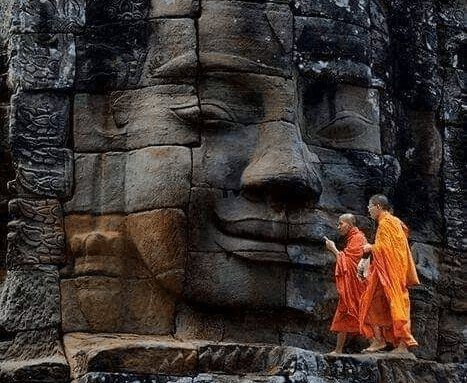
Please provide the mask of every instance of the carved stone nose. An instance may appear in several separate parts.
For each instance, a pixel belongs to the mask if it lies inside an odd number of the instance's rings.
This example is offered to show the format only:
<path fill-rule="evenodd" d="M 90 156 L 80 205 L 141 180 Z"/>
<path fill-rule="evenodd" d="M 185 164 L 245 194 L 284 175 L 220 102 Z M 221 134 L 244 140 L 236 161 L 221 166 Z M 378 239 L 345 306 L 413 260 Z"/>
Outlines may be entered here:
<path fill-rule="evenodd" d="M 271 197 L 277 202 L 290 203 L 297 205 L 317 201 L 322 191 L 321 183 L 315 167 L 319 161 L 317 156 L 310 152 L 302 140 L 296 125 L 281 121 L 277 121 L 264 124 L 260 127 L 258 145 L 249 164 L 245 169 L 242 175 L 242 192 L 247 198 L 266 194 Z"/>

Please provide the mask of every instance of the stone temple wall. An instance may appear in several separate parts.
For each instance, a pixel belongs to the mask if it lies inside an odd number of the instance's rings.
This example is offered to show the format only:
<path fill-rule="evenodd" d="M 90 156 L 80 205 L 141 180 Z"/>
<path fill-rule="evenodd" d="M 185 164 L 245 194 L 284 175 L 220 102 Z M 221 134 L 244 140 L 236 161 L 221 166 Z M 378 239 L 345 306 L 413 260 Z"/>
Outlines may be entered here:
<path fill-rule="evenodd" d="M 467 6 L 463 0 L 28 0 L 3 0 L 0 13 L 0 382 L 153 382 L 164 383 L 239 382 L 465 382 L 467 330 L 466 264 L 466 126 Z M 322 236 L 338 239 L 335 223 L 342 212 L 352 212 L 371 241 L 376 226 L 367 213 L 368 198 L 375 193 L 387 193 L 394 205 L 394 212 L 411 228 L 410 241 L 422 284 L 411 290 L 412 330 L 420 345 L 411 357 L 359 354 L 366 341 L 352 337 L 343 356 L 327 355 L 336 341 L 329 328 L 338 299 L 333 279 L 334 258 L 324 250 Z"/>

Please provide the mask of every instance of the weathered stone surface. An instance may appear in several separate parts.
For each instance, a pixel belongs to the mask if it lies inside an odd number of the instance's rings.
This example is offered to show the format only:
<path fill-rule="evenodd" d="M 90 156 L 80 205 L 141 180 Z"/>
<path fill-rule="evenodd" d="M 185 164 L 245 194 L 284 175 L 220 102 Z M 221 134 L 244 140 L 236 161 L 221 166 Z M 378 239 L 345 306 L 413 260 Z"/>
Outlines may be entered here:
<path fill-rule="evenodd" d="M 400 166 L 396 158 L 386 155 L 382 156 L 362 151 L 345 151 L 344 153 L 331 149 L 320 148 L 311 144 L 309 149 L 319 157 L 318 169 L 323 188 L 318 207 L 332 212 L 337 210 L 348 211 L 362 215 L 366 214 L 366 198 L 364 190 L 372 191 L 383 190 L 390 196 L 395 189 L 400 175 Z M 297 216 L 303 216 L 302 221 L 308 215 L 297 212 Z"/>
<path fill-rule="evenodd" d="M 88 332 L 123 332 L 145 334 L 169 334 L 173 328 L 174 316 L 174 301 L 167 292 L 161 288 L 156 279 L 131 279 L 123 274 L 118 278 L 99 276 L 87 276 L 71 279 L 62 280 L 61 284 L 62 316 L 62 326 L 65 332 L 83 331 Z M 131 267 L 129 263 L 125 266 Z"/>
<path fill-rule="evenodd" d="M 222 305 L 223 306 L 260 308 L 265 307 L 283 307 L 285 300 L 285 288 L 286 270 L 278 266 L 272 265 L 260 265 L 252 263 L 246 260 L 223 253 L 197 253 L 189 252 L 187 263 L 185 294 L 190 300 L 212 306 Z"/>
<path fill-rule="evenodd" d="M 295 122 L 296 118 L 295 105 L 290 101 L 295 100 L 295 91 L 293 82 L 280 77 L 249 74 L 239 74 L 216 72 L 203 76 L 199 86 L 199 91 L 202 115 L 208 130 L 212 125 L 211 121 L 219 120 L 228 123 L 234 123 L 247 125 L 263 123 L 273 121 L 281 121 Z"/>
<path fill-rule="evenodd" d="M 85 91 L 96 91 L 110 89 L 124 89 L 152 85 L 159 82 L 158 78 L 163 77 L 179 78 L 193 75 L 197 64 L 195 49 L 196 48 L 194 22 L 190 19 L 157 19 L 150 21 L 123 22 L 106 26 L 90 27 L 86 33 L 77 39 L 77 63 L 76 88 Z"/>
<path fill-rule="evenodd" d="M 174 317 L 174 298 L 180 295 L 184 276 L 185 250 L 183 243 L 186 233 L 184 213 L 178 210 L 165 209 L 125 216 L 103 216 L 96 218 L 80 215 L 68 216 L 66 228 L 69 240 L 71 270 L 64 271 L 71 279 L 62 281 L 61 290 L 62 295 L 63 327 L 67 331 L 98 331 L 111 332 L 115 329 L 136 333 L 165 334 L 172 332 Z M 107 314 L 101 315 L 104 307 Z M 167 241 L 168 237 L 174 241 Z"/>
<path fill-rule="evenodd" d="M 302 127 L 303 137 L 305 141 L 314 145 L 334 148 L 353 149 L 381 153 L 380 132 L 379 122 L 380 118 L 378 89 L 369 89 L 348 85 L 324 86 L 303 79 L 299 93 L 301 107 L 306 123 Z"/>
<path fill-rule="evenodd" d="M 10 145 L 14 154 L 21 155 L 22 150 L 32 150 L 47 147 L 55 147 L 59 148 L 64 146 L 68 135 L 68 124 L 70 107 L 70 103 L 68 97 L 51 93 L 18 93 L 12 97 L 11 102 L 12 108 L 10 122 Z"/>
<path fill-rule="evenodd" d="M 94 154 L 75 154 L 75 166 L 74 170 L 75 174 L 74 192 L 71 201 L 65 204 L 65 209 L 70 212 L 84 212 L 89 211 L 97 213 L 112 212 L 121 212 L 125 211 L 124 200 L 124 181 L 126 153 L 107 153 L 102 155 Z"/>
<path fill-rule="evenodd" d="M 72 34 L 25 34 L 21 35 L 16 35 L 11 37 L 9 77 L 14 86 L 24 90 L 47 89 L 69 89 L 74 84 L 75 66 L 75 42 Z"/>
<path fill-rule="evenodd" d="M 445 191 L 444 200 L 445 207 L 446 233 L 448 245 L 454 249 L 467 250 L 466 229 L 462 218 L 465 214 L 466 205 L 465 196 L 465 178 L 459 177 L 464 171 L 466 166 L 463 158 L 465 158 L 465 144 L 467 141 L 467 136 L 464 129 L 447 126 L 445 129 L 445 140 L 443 149 L 443 171 L 445 175 L 444 180 Z"/>
<path fill-rule="evenodd" d="M 2 310 L 0 313 L 0 330 L 12 333 L 20 331 L 38 330 L 57 326 L 60 322 L 60 305 L 58 272 L 55 266 L 42 266 L 25 267 L 15 270 L 9 270 L 0 295 L 0 299 Z"/>
<path fill-rule="evenodd" d="M 128 152 L 112 152 L 101 154 L 77 154 L 75 161 L 75 192 L 72 200 L 65 205 L 67 211 L 72 212 L 112 213 L 117 212 L 132 212 L 163 207 L 184 207 L 188 201 L 191 166 L 191 155 L 189 149 L 181 147 L 160 146 L 162 147 L 150 147 Z"/>
<path fill-rule="evenodd" d="M 370 68 L 369 68 L 371 53 L 370 34 L 369 30 L 354 25 L 332 20 L 313 17 L 295 17 L 296 29 L 295 35 L 296 55 L 295 60 L 301 73 L 305 74 L 310 78 L 320 81 L 333 82 L 337 79 L 338 81 L 358 85 L 369 86 L 371 82 Z"/>
<path fill-rule="evenodd" d="M 160 82 L 165 83 L 191 83 L 195 74 L 198 64 L 196 31 L 194 21 L 186 18 L 172 18 L 167 19 L 155 19 L 150 21 L 148 27 L 148 52 L 144 63 L 142 75 L 139 86 L 149 86 Z M 180 2 L 173 2 L 176 4 Z"/>
<path fill-rule="evenodd" d="M 440 249 L 434 247 L 426 244 L 420 243 L 412 243 L 411 250 L 416 264 L 419 277 L 423 278 L 424 284 L 432 285 L 438 283 L 440 276 L 440 260 L 442 259 L 442 255 Z"/>
<path fill-rule="evenodd" d="M 117 150 L 127 150 L 140 148 L 150 145 L 193 145 L 199 141 L 199 129 L 198 125 L 199 113 L 198 100 L 192 86 L 186 85 L 163 85 L 135 90 L 113 92 L 109 95 L 77 94 L 74 100 L 74 149 L 78 152 L 99 152 Z"/>
<path fill-rule="evenodd" d="M 436 294 L 428 287 L 422 285 L 410 289 L 411 306 L 412 330 L 415 338 L 420 345 L 412 352 L 419 358 L 431 360 L 436 359 L 436 352 L 439 340 L 438 330 L 439 322 L 439 309 L 440 303 Z M 417 270 L 420 270 L 420 257 Z"/>
<path fill-rule="evenodd" d="M 128 334 L 97 334 L 71 333 L 64 336 L 64 348 L 70 364 L 72 378 L 79 378 L 88 372 L 97 371 L 104 371 L 134 374 L 164 374 L 187 375 L 192 374 L 196 371 L 198 356 L 196 348 L 193 344 L 176 341 L 171 337 L 139 336 Z"/>
<path fill-rule="evenodd" d="M 76 88 L 83 91 L 89 91 L 136 86 L 141 76 L 142 66 L 147 53 L 147 24 L 141 21 L 136 22 L 128 22 L 88 28 L 85 34 L 78 36 L 76 42 Z"/>
<path fill-rule="evenodd" d="M 42 32 L 65 33 L 76 33 L 84 30 L 85 20 L 85 6 L 86 0 L 75 0 L 71 1 L 63 0 L 35 0 L 31 1 L 27 0 L 15 0 L 12 12 L 10 31 L 14 33 L 38 33 Z"/>
<path fill-rule="evenodd" d="M 189 149 L 182 147 L 168 147 L 152 147 L 133 151 L 129 153 L 125 173 L 125 201 L 126 211 L 131 212 L 166 207 L 185 207 L 188 202 L 190 185 L 191 163 L 191 154 Z"/>
<path fill-rule="evenodd" d="M 369 28 L 370 24 L 369 13 L 369 9 L 371 1 L 367 0 L 362 1 L 352 0 L 343 1 L 337 0 L 330 1 L 328 0 L 309 1 L 303 2 L 298 0 L 293 2 L 293 8 L 294 14 L 302 16 L 311 16 L 336 20 L 343 21 L 350 24 L 355 24 L 364 27 Z"/>
<path fill-rule="evenodd" d="M 8 235 L 8 248 L 7 261 L 9 268 L 13 268 L 19 265 L 26 264 L 57 264 L 62 263 L 64 259 L 65 239 L 65 233 L 63 225 L 63 213 L 61 205 L 58 200 L 44 200 L 40 201 L 21 199 L 10 200 L 9 208 L 10 214 L 16 218 L 8 223 L 9 232 Z"/>
<path fill-rule="evenodd" d="M 207 1 L 202 4 L 202 9 L 199 26 L 200 59 L 202 68 L 209 71 L 227 69 L 242 72 L 291 75 L 291 67 L 293 36 L 292 25 L 292 15 L 287 5 L 271 3 L 261 4 L 233 1 Z M 243 34 L 238 34 L 239 29 L 245 31 Z"/>
<path fill-rule="evenodd" d="M 16 178 L 8 183 L 9 189 L 20 196 L 33 196 L 65 199 L 70 197 L 72 193 L 73 167 L 73 154 L 71 150 L 59 148 L 45 148 L 31 151 L 25 148 L 17 149 L 18 152 L 15 163 Z"/>
<path fill-rule="evenodd" d="M 337 304 L 337 293 L 334 282 L 332 278 L 332 274 L 330 270 L 316 270 L 304 272 L 302 269 L 290 269 L 286 285 L 286 306 L 292 308 L 308 313 L 318 320 L 326 319 L 330 320 L 334 314 L 335 308 Z"/>
<path fill-rule="evenodd" d="M 106 24 L 110 22 L 131 21 L 143 20 L 147 17 L 151 0 L 133 0 L 129 1 L 121 0 L 110 0 L 100 1 L 86 0 L 86 21 L 87 25 L 91 25 Z"/>
<path fill-rule="evenodd" d="M 149 13 L 149 17 L 165 17 L 176 16 L 195 17 L 199 17 L 200 7 L 200 0 L 186 0 L 170 2 L 162 0 L 151 0 L 151 5 Z"/>
<path fill-rule="evenodd" d="M 17 333 L 10 344 L 0 356 L 0 381 L 11 383 L 36 382 L 66 382 L 69 378 L 69 367 L 67 362 L 59 339 L 59 335 L 57 329 L 45 329 L 43 330 L 36 330 Z"/>
<path fill-rule="evenodd" d="M 170 292 L 177 295 L 181 293 L 185 267 L 186 255 L 186 246 L 187 224 L 185 215 L 182 210 L 170 209 L 163 209 L 137 214 L 132 214 L 127 217 L 127 235 L 131 238 L 136 251 L 152 274 L 156 276 L 159 283 Z"/>

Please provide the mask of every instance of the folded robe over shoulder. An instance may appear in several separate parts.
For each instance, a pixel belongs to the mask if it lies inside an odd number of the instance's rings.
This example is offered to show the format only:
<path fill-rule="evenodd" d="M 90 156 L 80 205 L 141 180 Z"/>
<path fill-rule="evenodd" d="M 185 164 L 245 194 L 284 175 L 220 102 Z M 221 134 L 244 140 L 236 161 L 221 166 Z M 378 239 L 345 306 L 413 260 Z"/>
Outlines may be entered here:
<path fill-rule="evenodd" d="M 386 340 L 396 345 L 402 341 L 407 346 L 418 345 L 411 333 L 410 324 L 410 304 L 408 287 L 419 283 L 414 261 L 407 241 L 408 229 L 402 221 L 387 212 L 383 212 L 378 218 L 379 222 L 374 245 L 372 251 L 373 257 L 367 289 L 362 296 L 360 308 L 360 329 L 363 334 L 370 338 L 374 336 L 372 325 L 376 325 L 368 314 L 371 309 L 372 314 L 388 310 L 381 307 L 371 307 L 371 305 L 379 305 L 380 300 L 374 298 L 377 294 L 377 290 L 382 288 L 387 301 L 390 313 L 385 313 L 389 317 L 391 325 L 383 329 L 382 333 Z M 384 318 L 377 318 L 383 322 Z"/>
<path fill-rule="evenodd" d="M 336 285 L 338 292 L 339 300 L 335 315 L 330 330 L 338 332 L 359 333 L 359 306 L 361 296 L 366 286 L 366 282 L 361 282 L 357 277 L 357 266 L 363 254 L 363 247 L 366 243 L 366 239 L 363 233 L 356 227 L 350 229 L 346 236 L 346 247 L 340 252 L 336 262 L 335 275 Z"/>

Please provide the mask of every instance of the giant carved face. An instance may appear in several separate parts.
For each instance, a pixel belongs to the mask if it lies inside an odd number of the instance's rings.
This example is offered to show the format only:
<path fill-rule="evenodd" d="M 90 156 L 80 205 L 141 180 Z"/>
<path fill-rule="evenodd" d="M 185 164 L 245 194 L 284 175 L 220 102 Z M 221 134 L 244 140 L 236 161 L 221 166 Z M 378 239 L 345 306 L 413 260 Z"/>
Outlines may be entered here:
<path fill-rule="evenodd" d="M 72 266 L 62 284 L 65 331 L 85 330 L 166 333 L 172 332 L 176 302 L 209 308 L 290 309 L 313 315 L 336 297 L 331 276 L 332 258 L 325 252 L 322 236 L 337 237 L 336 218 L 346 211 L 365 216 L 368 196 L 376 192 L 389 192 L 397 178 L 397 161 L 383 154 L 380 137 L 380 95 L 385 81 L 370 69 L 379 48 L 369 51 L 372 32 L 368 6 L 351 10 L 339 5 L 297 7 L 293 13 L 285 3 L 256 3 L 212 0 L 204 2 L 196 24 L 190 19 L 154 19 L 148 23 L 148 50 L 136 79 L 124 90 L 78 93 L 74 99 L 75 196 L 67 205 L 67 232 Z M 107 319 L 93 309 L 97 303 L 111 302 Z M 126 78 L 135 74 L 129 70 Z"/>

